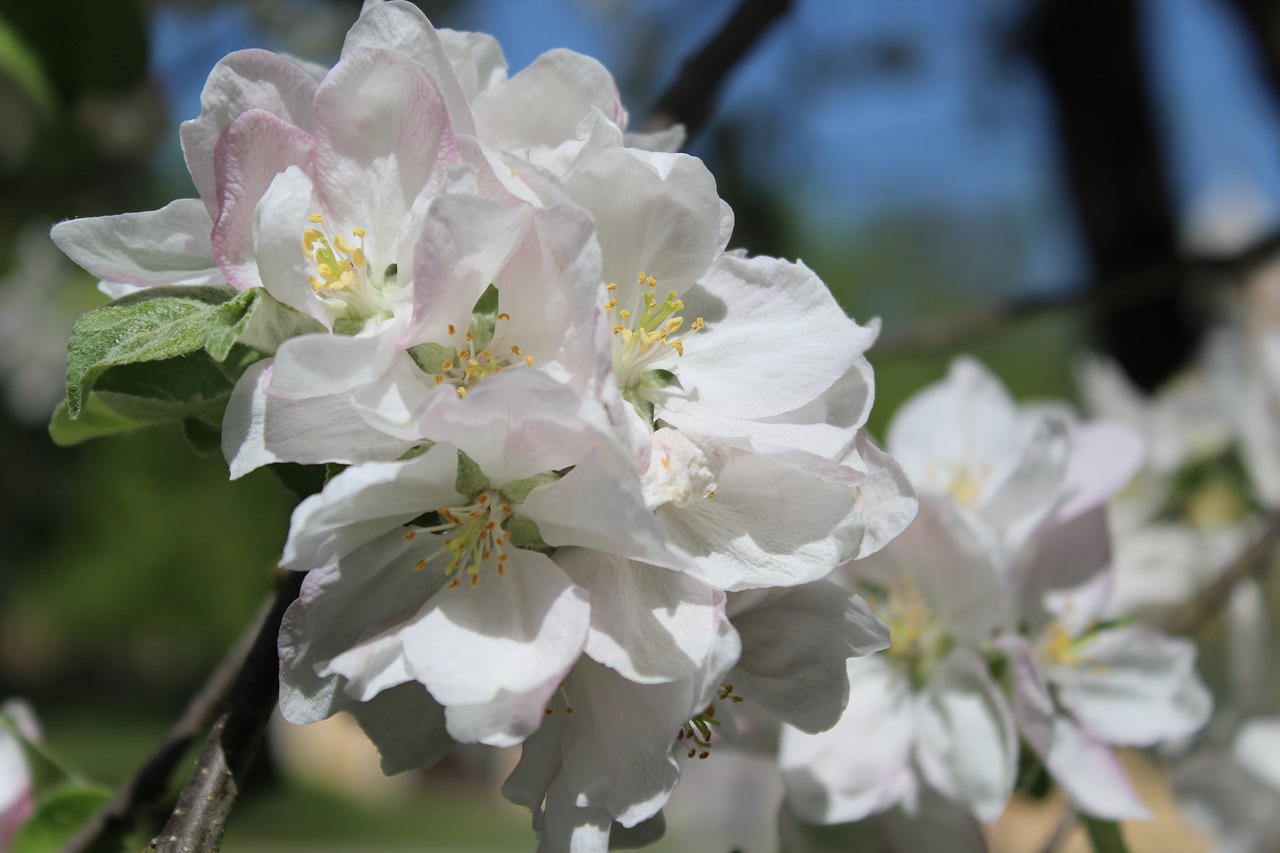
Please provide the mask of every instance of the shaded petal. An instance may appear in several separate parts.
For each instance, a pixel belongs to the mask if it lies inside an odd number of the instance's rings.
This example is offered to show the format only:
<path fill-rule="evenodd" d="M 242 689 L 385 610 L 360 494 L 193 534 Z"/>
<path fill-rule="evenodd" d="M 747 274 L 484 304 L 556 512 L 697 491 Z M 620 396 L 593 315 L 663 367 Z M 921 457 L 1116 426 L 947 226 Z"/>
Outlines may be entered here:
<path fill-rule="evenodd" d="M 824 824 L 854 821 L 884 810 L 914 795 L 918 784 L 910 760 L 915 724 L 910 683 L 883 656 L 849 659 L 846 667 L 850 686 L 849 705 L 836 725 L 826 732 L 810 735 L 788 726 L 783 727 L 779 761 L 787 787 L 787 804 L 805 822 Z"/>
<path fill-rule="evenodd" d="M 1052 749 L 1042 758 L 1057 784 L 1061 787 L 1076 808 L 1090 815 L 1107 820 L 1147 819 L 1152 816 L 1139 798 L 1126 771 L 1112 750 L 1100 740 L 1064 716 L 1054 718 Z"/>
<path fill-rule="evenodd" d="M 829 826 L 817 826 L 803 822 L 784 804 L 779 817 L 779 828 L 783 849 L 789 853 L 926 853 L 987 853 L 988 847 L 981 827 L 965 806 L 942 796 L 926 787 L 921 790 L 919 809 L 914 811 L 899 807 L 856 822 Z"/>
<path fill-rule="evenodd" d="M 302 335 L 285 341 L 277 350 L 269 394 L 290 399 L 304 399 L 348 392 L 381 379 L 394 363 L 397 352 L 394 344 L 395 328 L 389 325 L 378 334 L 357 337 L 323 334 Z"/>
<path fill-rule="evenodd" d="M 687 676 L 702 665 L 717 635 L 723 612 L 723 594 L 680 573 L 585 549 L 571 548 L 558 551 L 554 558 L 575 583 L 585 589 L 592 599 L 591 620 L 585 651 L 591 658 L 616 670 L 627 679 L 639 683 L 660 683 Z"/>
<path fill-rule="evenodd" d="M 980 820 L 989 823 L 999 818 L 1011 796 L 1017 772 L 1018 740 L 1009 706 L 988 672 L 985 661 L 971 649 L 959 647 L 933 669 L 918 705 L 918 737 L 915 754 L 924 777 L 943 794 L 966 803 Z"/>
<path fill-rule="evenodd" d="M 158 210 L 109 216 L 77 219 L 59 223 L 53 227 L 50 236 L 60 249 L 79 266 L 106 282 L 147 287 L 160 285 L 221 283 L 225 280 L 214 259 L 210 236 L 213 223 L 201 202 L 195 199 L 179 199 Z"/>
<path fill-rule="evenodd" d="M 379 751 L 383 773 L 389 775 L 432 766 L 450 752 L 455 743 L 446 731 L 444 710 L 419 683 L 405 683 L 382 692 L 368 701 L 353 703 L 349 710 Z"/>
<path fill-rule="evenodd" d="M 462 498 L 454 489 L 457 470 L 456 449 L 446 444 L 436 444 L 423 455 L 401 462 L 376 462 L 348 468 L 328 481 L 321 492 L 306 499 L 294 511 L 281 565 L 290 568 L 303 569 L 321 566 L 352 551 L 361 545 L 438 507 L 455 506 Z"/>
<path fill-rule="evenodd" d="M 447 707 L 445 714 L 449 734 L 459 742 L 484 744 L 497 747 L 507 747 L 519 744 L 536 731 L 543 722 L 550 697 L 559 687 L 560 679 L 554 678 L 526 692 L 517 693 L 501 689 L 492 701 L 468 705 L 456 704 Z"/>
<path fill-rule="evenodd" d="M 446 706 L 488 703 L 508 695 L 525 693 L 562 679 L 583 650 L 588 629 L 590 608 L 586 594 L 572 583 L 566 574 L 543 554 L 513 549 L 505 576 L 487 575 L 474 589 L 466 582 L 453 589 L 445 589 L 432 598 L 404 634 L 405 654 L 416 677 Z"/>
<path fill-rule="evenodd" d="M 210 73 L 201 95 L 201 115 L 180 125 L 180 135 L 184 156 L 197 191 L 203 200 L 211 217 L 218 215 L 219 201 L 215 176 L 215 151 L 222 134 L 244 113 L 252 109 L 263 110 L 304 131 L 309 131 L 316 81 L 299 64 L 271 51 L 251 49 L 232 53 L 220 60 Z"/>
<path fill-rule="evenodd" d="M 919 502 L 914 489 L 903 470 L 896 460 L 876 447 L 865 433 L 859 431 L 854 449 L 868 473 L 852 487 L 864 530 L 855 559 L 861 559 L 878 552 L 907 529 L 917 515 Z"/>
<path fill-rule="evenodd" d="M 728 608 L 731 621 L 741 637 L 742 651 L 737 665 L 729 675 L 734 694 L 769 711 L 782 721 L 804 732 L 814 733 L 831 728 L 839 719 L 850 697 L 846 660 L 888 648 L 889 632 L 860 597 L 825 580 L 785 589 L 754 590 L 730 594 Z"/>
<path fill-rule="evenodd" d="M 507 79 L 507 64 L 499 42 L 493 37 L 484 33 L 457 31 L 449 29 L 439 29 L 436 33 L 457 77 L 466 100 L 471 101 L 481 92 L 491 87 L 499 85 Z"/>

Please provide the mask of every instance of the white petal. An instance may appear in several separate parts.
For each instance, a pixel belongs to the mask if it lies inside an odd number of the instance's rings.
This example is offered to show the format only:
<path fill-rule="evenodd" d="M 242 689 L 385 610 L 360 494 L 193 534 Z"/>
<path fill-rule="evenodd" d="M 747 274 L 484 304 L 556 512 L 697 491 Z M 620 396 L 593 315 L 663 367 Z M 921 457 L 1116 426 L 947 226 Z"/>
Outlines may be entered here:
<path fill-rule="evenodd" d="M 745 418 L 764 418 L 792 412 L 816 400 L 855 367 L 865 365 L 863 353 L 876 337 L 876 328 L 859 326 L 846 316 L 822 281 L 804 265 L 766 257 L 744 258 L 728 254 L 720 256 L 696 285 L 683 295 L 686 323 L 701 315 L 707 327 L 685 337 L 684 355 L 674 369 L 682 387 L 699 406 L 721 415 Z"/>
<path fill-rule="evenodd" d="M 723 607 L 723 595 L 680 573 L 586 549 L 571 548 L 558 551 L 554 558 L 576 584 L 586 590 L 592 600 L 591 623 L 585 651 L 591 658 L 612 668 L 636 683 L 661 683 L 688 676 L 703 663 L 717 635 Z"/>
<path fill-rule="evenodd" d="M 1194 669 L 1196 647 L 1188 640 L 1165 637 L 1155 632 L 1139 628 L 1102 629 L 1078 645 L 1079 661 L 1071 666 L 1049 667 L 1047 677 L 1056 685 L 1059 702 L 1074 713 L 1084 726 L 1110 744 L 1149 746 L 1166 739 L 1188 735 L 1200 728 L 1207 720 L 1212 704 Z"/>
<path fill-rule="evenodd" d="M 281 565 L 292 568 L 315 568 L 346 554 L 363 544 L 402 525 L 425 512 L 441 507 L 455 506 L 463 499 L 455 490 L 457 456 L 454 448 L 446 444 L 437 444 L 421 456 L 402 462 L 369 463 L 348 468 L 330 480 L 321 492 L 306 499 L 294 511 Z"/>
<path fill-rule="evenodd" d="M 808 822 L 822 824 L 852 822 L 890 808 L 915 792 L 917 785 L 910 758 L 915 726 L 910 684 L 882 655 L 848 660 L 849 704 L 839 722 L 830 730 L 813 736 L 784 726 L 780 749 L 780 764 L 787 786 L 787 803 L 797 816 Z"/>
<path fill-rule="evenodd" d="M 324 334 L 301 335 L 283 342 L 276 353 L 272 378 L 268 393 L 289 399 L 304 399 L 348 392 L 381 379 L 393 364 L 396 354 L 394 343 L 396 329 L 390 325 L 377 334 L 356 337 Z"/>
<path fill-rule="evenodd" d="M 390 775 L 432 766 L 449 753 L 455 744 L 445 730 L 443 708 L 435 702 L 419 683 L 406 683 L 382 692 L 368 701 L 353 703 L 348 709 L 378 749 L 383 773 Z"/>
<path fill-rule="evenodd" d="M 859 431 L 854 450 L 867 470 L 865 477 L 852 486 L 864 530 L 855 559 L 861 559 L 879 551 L 906 529 L 917 515 L 919 502 L 914 489 L 897 461 L 874 445 L 864 432 Z"/>
<path fill-rule="evenodd" d="M 210 217 L 217 214 L 214 159 L 216 147 L 222 135 L 240 115 L 251 109 L 265 110 L 304 131 L 310 131 L 312 103 L 316 88 L 315 80 L 296 63 L 280 55 L 266 50 L 250 49 L 235 52 L 221 59 L 210 73 L 201 95 L 201 113 L 199 117 L 182 123 L 180 131 L 183 152 L 197 190 L 207 206 Z"/>
<path fill-rule="evenodd" d="M 457 77 L 463 92 L 468 101 L 472 100 L 480 93 L 507 80 L 507 64 L 498 41 L 489 34 L 440 29 L 436 33 Z"/>
<path fill-rule="evenodd" d="M 1073 431 L 1071 459 L 1065 477 L 1065 484 L 1070 493 L 1067 502 L 1056 511 L 1059 517 L 1072 517 L 1112 498 L 1124 489 L 1137 474 L 1144 461 L 1145 445 L 1140 435 L 1131 428 L 1116 422 L 1097 421 L 1077 426 Z"/>
<path fill-rule="evenodd" d="M 1146 819 L 1152 816 L 1140 800 L 1125 770 L 1112 750 L 1095 737 L 1063 715 L 1054 719 L 1052 748 L 1044 760 L 1055 781 L 1063 790 L 1076 808 L 1092 816 L 1108 820 Z"/>
<path fill-rule="evenodd" d="M 459 742 L 484 744 L 497 747 L 509 747 L 521 743 L 539 728 L 545 717 L 549 699 L 559 686 L 559 679 L 552 679 L 526 692 L 517 693 L 501 689 L 493 701 L 474 704 L 454 704 L 447 708 L 445 714 L 449 734 Z"/>
<path fill-rule="evenodd" d="M 738 455 L 722 472 L 714 496 L 680 509 L 668 504 L 657 509 L 671 542 L 688 553 L 695 563 L 688 571 L 714 587 L 733 590 L 765 586 L 790 586 L 821 578 L 855 552 L 862 533 L 851 493 L 841 485 L 823 482 L 769 459 L 751 454 Z"/>
<path fill-rule="evenodd" d="M 260 280 L 268 292 L 279 301 L 315 318 L 328 328 L 332 327 L 332 316 L 312 289 L 309 277 L 313 270 L 313 264 L 305 255 L 301 239 L 304 229 L 313 227 L 308 218 L 321 208 L 311 180 L 298 166 L 289 166 L 273 179 L 254 212 L 253 229 L 254 248 Z"/>
<path fill-rule="evenodd" d="M 988 672 L 985 662 L 972 650 L 960 646 L 933 669 L 919 703 L 917 757 L 925 778 L 943 794 L 967 803 L 980 820 L 989 823 L 999 818 L 1012 792 L 1017 770 L 1018 742 L 1010 709 Z"/>
<path fill-rule="evenodd" d="M 443 589 L 427 605 L 404 635 L 405 653 L 416 677 L 446 706 L 484 704 L 511 694 L 525 693 L 562 679 L 582 651 L 588 628 L 590 607 L 585 594 L 548 558 L 533 551 L 512 550 L 505 576 L 486 575 L 474 589 L 466 581 L 454 589 Z"/>
<path fill-rule="evenodd" d="M 178 284 L 215 284 L 225 280 L 214 259 L 210 236 L 214 224 L 198 199 L 179 199 L 155 211 L 70 220 L 55 225 L 50 236 L 62 251 L 85 270 L 109 283 L 134 285 L 143 287 Z"/>
<path fill-rule="evenodd" d="M 460 133 L 471 133 L 473 128 L 470 108 L 441 39 L 421 10 L 411 3 L 394 0 L 394 2 L 367 4 L 360 17 L 348 32 L 342 50 L 343 59 L 365 50 L 379 50 L 394 51 L 410 59 L 439 89 L 448 107 L 449 118 Z"/>
<path fill-rule="evenodd" d="M 1276 791 L 1280 791 L 1280 718 L 1258 718 L 1244 723 L 1240 728 L 1234 740 L 1232 750 L 1235 760 L 1259 779 L 1264 781 Z"/>

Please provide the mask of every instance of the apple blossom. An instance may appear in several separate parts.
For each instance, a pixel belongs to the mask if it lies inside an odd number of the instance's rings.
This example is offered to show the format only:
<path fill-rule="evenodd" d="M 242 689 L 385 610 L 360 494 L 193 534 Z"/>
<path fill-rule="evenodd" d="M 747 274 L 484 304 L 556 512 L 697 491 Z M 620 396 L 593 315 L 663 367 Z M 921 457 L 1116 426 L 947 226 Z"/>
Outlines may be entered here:
<path fill-rule="evenodd" d="M 22 700 L 9 700 L 0 706 L 0 851 L 8 850 L 17 830 L 33 811 L 35 800 L 33 779 L 23 740 L 37 740 L 41 735 L 32 709 Z"/>

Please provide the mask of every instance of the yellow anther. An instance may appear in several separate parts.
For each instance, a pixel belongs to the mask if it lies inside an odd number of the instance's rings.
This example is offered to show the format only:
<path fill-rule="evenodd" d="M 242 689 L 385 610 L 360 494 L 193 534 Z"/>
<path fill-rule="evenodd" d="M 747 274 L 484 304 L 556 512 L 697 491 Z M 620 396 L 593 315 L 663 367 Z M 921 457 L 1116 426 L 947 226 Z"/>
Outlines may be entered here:
<path fill-rule="evenodd" d="M 509 313 L 500 313 L 497 315 L 497 319 L 502 320 L 511 320 Z"/>
<path fill-rule="evenodd" d="M 513 345 L 511 348 L 511 353 L 518 356 L 522 354 L 521 350 L 519 346 Z"/>
<path fill-rule="evenodd" d="M 458 386 L 456 390 L 459 397 L 464 398 L 467 394 L 467 389 L 462 386 Z"/>
<path fill-rule="evenodd" d="M 610 283 L 606 285 L 606 290 L 611 291 L 616 291 L 617 287 L 616 283 Z"/>
<path fill-rule="evenodd" d="M 451 336 L 455 334 L 456 332 L 455 326 L 450 323 L 447 327 L 448 334 Z"/>
<path fill-rule="evenodd" d="M 616 307 L 618 303 L 617 299 L 610 299 L 605 306 L 606 311 L 612 310 Z"/>
<path fill-rule="evenodd" d="M 322 214 L 317 212 L 312 214 L 308 219 L 313 223 L 320 223 L 324 220 Z"/>
<path fill-rule="evenodd" d="M 359 227 L 353 228 L 352 234 L 358 238 L 363 239 L 366 235 L 365 229 Z"/>
<path fill-rule="evenodd" d="M 525 360 L 526 365 L 532 367 L 534 363 L 534 357 L 530 355 L 524 357 L 524 362 Z"/>
<path fill-rule="evenodd" d="M 619 316 L 623 319 L 629 319 L 631 316 L 631 312 L 625 309 L 624 309 L 619 312 Z"/>
<path fill-rule="evenodd" d="M 649 275 L 645 280 L 650 288 L 656 287 L 657 282 L 655 278 Z"/>

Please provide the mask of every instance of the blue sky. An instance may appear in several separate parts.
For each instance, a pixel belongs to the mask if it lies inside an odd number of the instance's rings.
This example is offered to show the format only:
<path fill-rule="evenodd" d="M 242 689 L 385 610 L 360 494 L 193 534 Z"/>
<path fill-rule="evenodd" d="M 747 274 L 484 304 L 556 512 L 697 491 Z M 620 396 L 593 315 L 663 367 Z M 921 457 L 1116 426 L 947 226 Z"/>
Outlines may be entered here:
<path fill-rule="evenodd" d="M 1057 171 L 1051 113 L 1034 70 L 1015 55 L 993 60 L 988 37 L 1022 8 L 1017 0 L 795 0 L 794 10 L 731 76 L 720 114 L 738 118 L 757 173 L 781 187 L 807 223 L 833 239 L 886 217 L 954 217 L 984 245 L 1016 255 L 1017 263 L 995 267 L 1011 279 L 998 289 L 1057 288 L 1087 276 Z M 1229 186 L 1254 193 L 1253 228 L 1273 228 L 1280 205 L 1280 131 L 1268 91 L 1252 70 L 1252 57 L 1237 22 L 1214 0 L 1147 0 L 1149 57 L 1158 105 L 1173 145 L 1172 187 L 1185 211 L 1198 210 Z M 551 47 L 568 47 L 597 57 L 624 79 L 631 68 L 651 69 L 625 93 L 635 116 L 642 119 L 644 103 L 674 75 L 682 58 L 712 32 L 735 4 L 732 0 L 626 2 L 613 0 L 472 0 L 454 20 L 436 20 L 436 25 L 489 31 L 499 39 L 514 72 Z M 166 87 L 175 117 L 194 116 L 204 76 L 221 55 L 243 46 L 291 48 L 260 28 L 243 6 L 228 5 L 202 12 L 160 10 L 154 21 L 153 70 Z M 292 31 L 291 42 L 331 51 L 346 24 L 347 5 L 333 11 L 315 1 L 291 0 L 307 30 Z M 907 65 L 897 72 L 876 63 L 886 44 L 897 49 Z M 637 58 L 632 38 L 641 31 L 653 38 L 649 54 Z M 174 140 L 166 158 L 176 168 Z"/>

